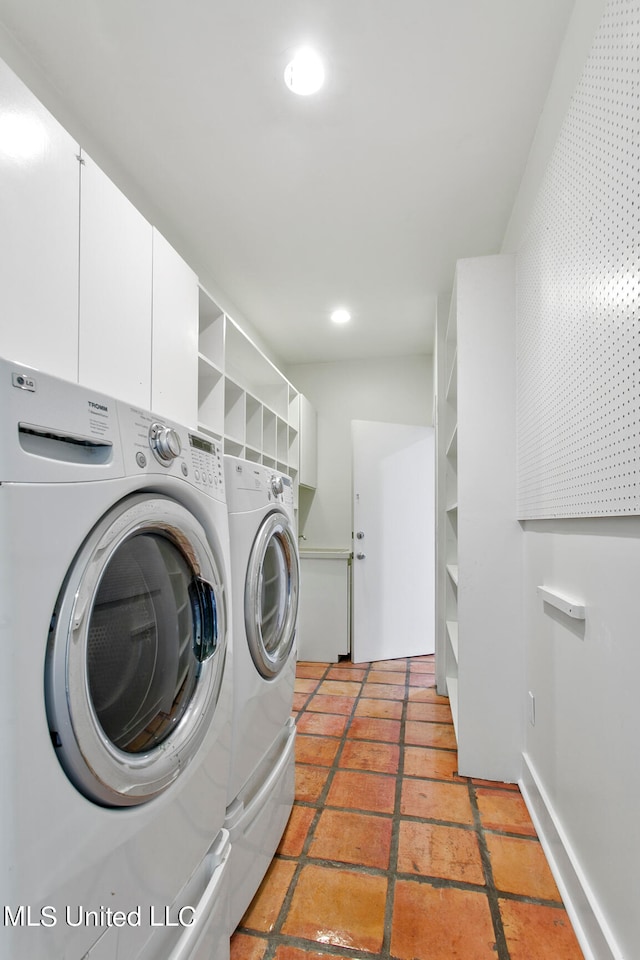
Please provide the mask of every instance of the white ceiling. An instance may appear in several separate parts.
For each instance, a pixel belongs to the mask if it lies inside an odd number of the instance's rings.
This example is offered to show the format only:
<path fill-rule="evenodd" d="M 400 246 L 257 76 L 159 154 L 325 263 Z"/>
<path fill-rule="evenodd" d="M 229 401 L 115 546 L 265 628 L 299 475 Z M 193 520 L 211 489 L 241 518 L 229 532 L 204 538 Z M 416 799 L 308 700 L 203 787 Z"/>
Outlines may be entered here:
<path fill-rule="evenodd" d="M 499 251 L 574 0 L 30 0 L 0 0 L 0 21 L 29 69 L 24 79 L 198 272 L 205 285 L 221 290 L 240 316 L 249 320 L 281 360 L 289 363 L 431 352 L 435 298 L 450 290 L 456 258 Z M 326 61 L 327 83 L 316 97 L 299 98 L 286 90 L 281 77 L 293 50 L 303 42 L 312 43 Z M 347 327 L 334 327 L 327 317 L 337 304 L 349 306 L 354 318 Z"/>

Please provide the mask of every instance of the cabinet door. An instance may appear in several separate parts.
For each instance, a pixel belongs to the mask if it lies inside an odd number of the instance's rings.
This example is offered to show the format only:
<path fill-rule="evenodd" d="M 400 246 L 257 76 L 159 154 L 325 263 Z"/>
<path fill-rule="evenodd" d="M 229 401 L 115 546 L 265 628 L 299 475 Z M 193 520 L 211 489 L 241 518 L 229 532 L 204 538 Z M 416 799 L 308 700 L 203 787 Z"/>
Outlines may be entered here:
<path fill-rule="evenodd" d="M 70 380 L 77 380 L 78 350 L 78 275 L 79 181 L 78 146 L 4 63 L 0 62 L 0 297 L 2 321 L 0 327 L 0 354 Z"/>
<path fill-rule="evenodd" d="M 197 428 L 198 406 L 198 327 L 199 293 L 197 276 L 155 228 L 153 232 L 153 296 L 152 381 L 151 406 L 153 411 L 190 427 Z"/>
<path fill-rule="evenodd" d="M 79 380 L 82 384 L 148 409 L 151 398 L 152 227 L 90 158 L 83 151 L 81 172 L 80 243 Z"/>
<path fill-rule="evenodd" d="M 300 484 L 316 489 L 317 483 L 317 413 L 309 401 L 304 395 L 300 394 L 299 400 L 300 406 L 300 422 L 299 441 L 300 445 L 299 478 Z"/>
<path fill-rule="evenodd" d="M 325 558 L 301 555 L 301 591 L 297 641 L 299 659 L 308 661 L 337 662 L 340 656 L 349 653 L 350 646 L 349 629 L 349 567 L 347 558 L 332 558 L 328 550 Z"/>

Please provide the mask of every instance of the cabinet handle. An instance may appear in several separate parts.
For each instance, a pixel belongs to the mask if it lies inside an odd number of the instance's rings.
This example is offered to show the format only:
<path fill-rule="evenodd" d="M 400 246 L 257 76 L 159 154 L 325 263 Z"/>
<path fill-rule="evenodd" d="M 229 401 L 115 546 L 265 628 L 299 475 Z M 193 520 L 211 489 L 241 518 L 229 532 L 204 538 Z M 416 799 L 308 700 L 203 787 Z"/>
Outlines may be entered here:
<path fill-rule="evenodd" d="M 356 555 L 357 559 L 365 559 L 366 555 L 362 552 L 358 552 Z"/>

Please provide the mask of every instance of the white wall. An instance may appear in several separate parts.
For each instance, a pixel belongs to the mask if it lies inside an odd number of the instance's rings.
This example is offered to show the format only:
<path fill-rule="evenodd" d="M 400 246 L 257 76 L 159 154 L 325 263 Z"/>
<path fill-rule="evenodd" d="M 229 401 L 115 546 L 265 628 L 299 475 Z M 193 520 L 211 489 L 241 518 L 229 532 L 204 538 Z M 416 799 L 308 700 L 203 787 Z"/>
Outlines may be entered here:
<path fill-rule="evenodd" d="M 566 114 L 571 98 L 589 52 L 595 31 L 600 21 L 606 0 L 576 0 L 575 5 L 555 68 L 551 86 L 535 134 L 517 196 L 503 241 L 502 252 L 514 252 L 521 242 L 549 160 Z"/>
<path fill-rule="evenodd" d="M 546 831 L 551 847 L 563 846 L 558 862 L 563 867 L 568 890 L 590 925 L 589 902 L 604 928 L 614 932 L 605 939 L 596 928 L 592 933 L 595 958 L 636 957 L 640 940 L 640 917 L 638 911 L 638 862 L 640 858 L 640 833 L 636 822 L 640 779 L 638 756 L 640 649 L 638 638 L 637 592 L 640 581 L 640 518 L 551 521 L 530 521 L 524 524 L 524 621 L 526 626 L 527 688 L 535 697 L 535 725 L 527 724 L 525 759 L 528 776 L 534 776 L 533 795 L 542 793 L 550 822 Z M 586 620 L 581 623 L 552 610 L 537 594 L 536 586 L 545 584 L 587 605 Z"/>
<path fill-rule="evenodd" d="M 291 381 L 310 401 L 318 413 L 318 489 L 312 496 L 301 488 L 300 505 L 300 531 L 306 538 L 305 546 L 351 548 L 351 421 L 355 419 L 432 426 L 433 396 L 433 357 L 426 356 L 292 365 L 285 371 Z"/>
<path fill-rule="evenodd" d="M 535 725 L 526 720 L 523 786 L 549 854 L 559 871 L 561 888 L 582 939 L 585 956 L 599 960 L 637 957 L 640 943 L 640 914 L 637 906 L 640 835 L 635 820 L 640 779 L 637 745 L 640 722 L 638 620 L 636 594 L 640 580 L 640 517 L 608 519 L 565 519 L 528 521 L 523 524 L 524 581 L 523 586 L 526 689 L 535 696 Z M 597 14 L 625 19 L 631 32 L 625 37 L 623 27 L 609 44 L 620 64 L 633 64 L 637 86 L 637 28 L 640 12 L 638 0 L 620 5 L 616 0 L 577 0 L 575 24 L 557 74 L 560 92 L 552 90 L 549 100 L 551 112 L 570 111 L 568 62 L 577 67 L 586 60 L 582 43 L 591 27 L 591 41 L 595 37 Z M 524 183 L 504 247 L 518 250 L 519 262 L 550 228 L 546 220 L 539 222 L 550 180 L 539 175 L 539 194 L 533 192 L 531 175 Z M 581 624 L 543 603 L 537 592 L 538 584 L 550 587 L 586 604 L 586 620 Z M 543 303 L 556 304 L 568 293 L 558 270 L 541 271 L 535 282 L 539 284 Z M 558 123 L 556 140 L 547 144 L 571 158 L 576 133 Z M 590 229 L 587 216 L 584 235 L 561 245 L 563 259 L 581 257 Z M 593 70 L 587 96 L 593 104 L 607 98 Z M 611 136 L 611 150 L 618 131 L 608 115 L 594 138 Z M 526 234 L 529 220 L 542 228 L 534 241 Z M 625 104 L 615 120 L 633 126 L 633 116 L 624 116 Z M 542 169 L 540 152 L 533 151 L 531 167 Z M 590 199 L 575 194 L 570 201 L 578 208 Z M 637 164 L 627 187 L 637 190 Z M 611 208 L 611 228 L 615 230 L 620 213 Z M 585 373 L 584 384 L 599 374 L 597 367 Z M 559 322 L 558 336 L 574 335 Z M 585 157 L 576 153 L 571 162 L 584 165 Z M 590 336 L 585 322 L 577 336 Z M 540 329 L 546 320 L 545 309 L 540 308 Z M 548 371 L 538 362 L 540 379 Z"/>

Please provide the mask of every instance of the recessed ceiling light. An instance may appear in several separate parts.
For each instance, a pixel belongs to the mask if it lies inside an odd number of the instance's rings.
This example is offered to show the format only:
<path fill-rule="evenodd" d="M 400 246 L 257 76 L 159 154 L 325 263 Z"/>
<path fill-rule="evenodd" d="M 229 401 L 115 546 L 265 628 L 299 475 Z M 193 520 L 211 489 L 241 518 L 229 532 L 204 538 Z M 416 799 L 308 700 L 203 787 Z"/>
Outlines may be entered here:
<path fill-rule="evenodd" d="M 331 319 L 334 323 L 339 324 L 343 324 L 349 322 L 351 318 L 350 313 L 346 309 L 342 308 L 337 308 L 331 315 Z"/>
<path fill-rule="evenodd" d="M 298 50 L 293 59 L 285 68 L 284 77 L 285 83 L 292 92 L 302 96 L 310 95 L 318 91 L 324 82 L 324 66 L 317 53 L 310 48 L 305 47 Z"/>

